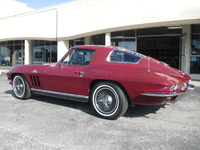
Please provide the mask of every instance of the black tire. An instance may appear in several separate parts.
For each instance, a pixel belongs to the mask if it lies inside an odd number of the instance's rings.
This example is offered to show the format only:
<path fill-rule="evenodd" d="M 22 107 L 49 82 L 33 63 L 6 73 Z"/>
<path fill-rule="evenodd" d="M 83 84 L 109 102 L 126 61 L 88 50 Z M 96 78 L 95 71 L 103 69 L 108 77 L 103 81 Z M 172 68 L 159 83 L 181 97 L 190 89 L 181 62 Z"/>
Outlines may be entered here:
<path fill-rule="evenodd" d="M 15 75 L 13 79 L 13 83 L 12 87 L 13 85 L 13 90 L 16 97 L 20 99 L 27 99 L 31 97 L 31 90 L 29 85 L 26 79 L 23 75 Z"/>
<path fill-rule="evenodd" d="M 96 112 L 97 115 L 103 118 L 113 120 L 118 118 L 123 115 L 126 111 L 128 107 L 128 102 L 127 98 L 124 93 L 122 89 L 116 84 L 111 82 L 99 82 L 93 87 L 91 92 L 90 95 L 90 101 L 92 109 Z"/>

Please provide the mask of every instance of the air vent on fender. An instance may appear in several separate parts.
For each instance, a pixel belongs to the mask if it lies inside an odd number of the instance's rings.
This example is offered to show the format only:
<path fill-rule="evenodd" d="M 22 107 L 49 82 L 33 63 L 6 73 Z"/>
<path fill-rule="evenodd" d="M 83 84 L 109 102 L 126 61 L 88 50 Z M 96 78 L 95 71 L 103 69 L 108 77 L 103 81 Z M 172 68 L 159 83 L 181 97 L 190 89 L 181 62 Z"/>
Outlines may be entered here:
<path fill-rule="evenodd" d="M 34 75 L 30 75 L 31 82 L 32 86 L 39 87 L 41 87 L 39 77 Z"/>

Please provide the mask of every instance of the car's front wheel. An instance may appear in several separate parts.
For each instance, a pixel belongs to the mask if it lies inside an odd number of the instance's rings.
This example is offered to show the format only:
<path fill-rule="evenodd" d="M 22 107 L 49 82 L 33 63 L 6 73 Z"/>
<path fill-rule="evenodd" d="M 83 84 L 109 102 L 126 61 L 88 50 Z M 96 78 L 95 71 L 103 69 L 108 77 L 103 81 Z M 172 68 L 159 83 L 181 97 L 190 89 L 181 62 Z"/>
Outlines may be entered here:
<path fill-rule="evenodd" d="M 31 97 L 31 92 L 30 87 L 27 81 L 23 75 L 15 75 L 13 79 L 13 90 L 16 97 L 20 99 L 27 99 Z"/>
<path fill-rule="evenodd" d="M 90 97 L 90 102 L 93 109 L 96 113 L 99 116 L 103 118 L 110 119 L 116 119 L 123 115 L 126 111 L 128 107 L 128 102 L 126 97 L 123 91 L 117 84 L 110 82 L 100 82 L 96 84 L 92 89 Z"/>

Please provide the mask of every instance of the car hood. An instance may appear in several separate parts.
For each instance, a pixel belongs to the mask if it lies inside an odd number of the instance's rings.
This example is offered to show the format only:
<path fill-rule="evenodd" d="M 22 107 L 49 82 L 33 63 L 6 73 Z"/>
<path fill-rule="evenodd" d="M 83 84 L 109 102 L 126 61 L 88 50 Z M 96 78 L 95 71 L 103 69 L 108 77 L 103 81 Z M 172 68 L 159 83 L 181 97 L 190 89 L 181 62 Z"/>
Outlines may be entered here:
<path fill-rule="evenodd" d="M 14 67 L 7 73 L 7 75 L 15 73 L 25 73 L 23 74 L 30 73 L 44 73 L 45 70 L 49 67 L 51 66 L 43 65 L 18 65 Z"/>

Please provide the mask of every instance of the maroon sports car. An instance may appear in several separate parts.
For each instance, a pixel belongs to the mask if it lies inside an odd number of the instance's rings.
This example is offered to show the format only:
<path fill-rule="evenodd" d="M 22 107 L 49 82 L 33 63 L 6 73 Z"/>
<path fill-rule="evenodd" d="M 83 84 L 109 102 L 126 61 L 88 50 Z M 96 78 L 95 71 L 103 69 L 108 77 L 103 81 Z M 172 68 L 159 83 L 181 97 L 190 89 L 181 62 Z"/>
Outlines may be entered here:
<path fill-rule="evenodd" d="M 72 100 L 86 102 L 90 102 L 91 106 L 98 116 L 108 119 L 116 119 L 125 113 L 129 104 L 151 105 L 162 104 L 168 101 L 175 101 L 178 95 L 187 90 L 190 77 L 184 73 L 176 69 L 171 67 L 164 63 L 155 59 L 151 58 L 130 50 L 118 47 L 94 46 L 77 46 L 70 49 L 67 53 L 55 66 L 43 65 L 20 65 L 15 67 L 6 74 L 11 81 L 10 84 L 12 84 L 15 96 L 20 99 L 26 99 L 30 98 L 32 94 L 37 94 L 50 96 Z"/>

